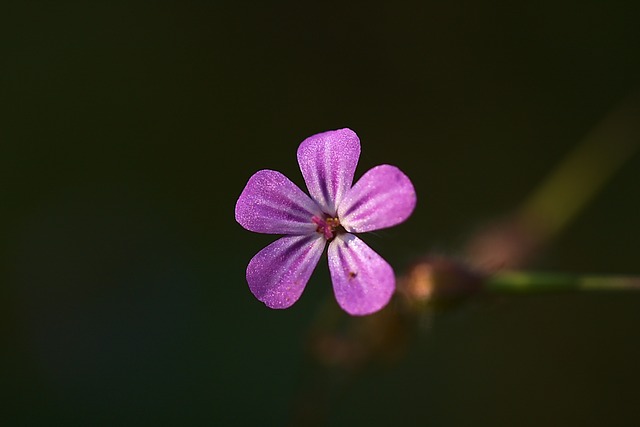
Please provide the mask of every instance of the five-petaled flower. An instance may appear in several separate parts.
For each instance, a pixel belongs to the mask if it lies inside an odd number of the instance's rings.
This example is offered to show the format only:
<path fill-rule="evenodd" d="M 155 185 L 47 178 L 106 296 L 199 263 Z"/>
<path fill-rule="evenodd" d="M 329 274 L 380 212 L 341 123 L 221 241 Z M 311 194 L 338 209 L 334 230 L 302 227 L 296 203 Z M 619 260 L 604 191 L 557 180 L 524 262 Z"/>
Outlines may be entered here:
<path fill-rule="evenodd" d="M 365 315 L 378 311 L 388 303 L 395 289 L 395 276 L 392 268 L 384 259 L 353 234 L 376 230 L 399 224 L 409 217 L 416 204 L 415 190 L 409 178 L 395 166 L 379 165 L 369 170 L 352 186 L 353 179 L 360 152 L 360 143 L 356 134 L 349 128 L 317 134 L 304 140 L 297 150 L 298 162 L 311 198 L 281 173 L 271 170 L 259 170 L 249 180 L 238 200 L 235 209 L 235 218 L 245 229 L 260 233 L 285 235 L 256 253 L 247 266 L 246 276 L 250 289 L 256 298 L 272 308 L 288 308 L 298 300 L 328 242 L 328 261 L 335 296 L 340 306 L 351 315 Z"/>

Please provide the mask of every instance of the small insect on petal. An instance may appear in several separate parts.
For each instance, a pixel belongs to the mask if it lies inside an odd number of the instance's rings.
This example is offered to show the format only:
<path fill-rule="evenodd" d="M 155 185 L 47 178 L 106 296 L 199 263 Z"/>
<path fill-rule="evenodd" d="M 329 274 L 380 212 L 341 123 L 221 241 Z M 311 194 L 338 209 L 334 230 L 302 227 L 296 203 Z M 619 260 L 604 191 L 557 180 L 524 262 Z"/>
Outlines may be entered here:
<path fill-rule="evenodd" d="M 361 240 L 352 234 L 346 233 L 337 236 L 329 246 L 328 254 L 330 271 L 333 283 L 335 296 L 339 304 L 344 310 L 353 315 L 365 315 L 378 311 L 388 303 L 395 289 L 395 278 L 393 270 L 388 263 Z"/>

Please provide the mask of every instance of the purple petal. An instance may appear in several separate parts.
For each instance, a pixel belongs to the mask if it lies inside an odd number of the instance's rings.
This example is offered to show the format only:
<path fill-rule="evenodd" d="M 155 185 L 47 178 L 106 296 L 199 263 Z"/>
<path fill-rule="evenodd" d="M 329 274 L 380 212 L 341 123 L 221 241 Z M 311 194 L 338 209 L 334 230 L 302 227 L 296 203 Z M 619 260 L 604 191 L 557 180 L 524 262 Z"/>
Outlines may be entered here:
<path fill-rule="evenodd" d="M 330 131 L 318 134 L 305 139 L 298 148 L 297 156 L 300 167 L 310 195 L 328 215 L 335 216 L 337 207 L 345 194 L 352 185 L 353 178 L 360 153 L 360 142 L 354 131 L 345 128 L 340 130 Z"/>
<path fill-rule="evenodd" d="M 330 244 L 328 251 L 329 265 L 335 296 L 340 306 L 351 315 L 365 315 L 378 311 L 388 303 L 395 289 L 395 279 L 393 269 L 384 259 L 370 248 L 362 240 L 351 234 L 345 233 L 337 236 Z"/>
<path fill-rule="evenodd" d="M 292 234 L 299 235 L 313 233 L 318 226 L 312 222 L 312 217 L 321 215 L 321 209 L 309 197 L 285 176 L 278 172 L 270 170 L 262 170 L 257 172 L 251 177 L 237 201 L 235 209 L 235 220 L 246 229 L 255 232 L 270 234 Z"/>
<path fill-rule="evenodd" d="M 254 256 L 247 267 L 246 277 L 251 291 L 257 299 L 261 301 L 271 308 L 278 309 L 288 308 L 298 300 L 319 260 L 323 252 L 326 240 L 321 235 L 314 233 L 313 235 L 303 236 L 288 236 L 280 238 L 263 249 Z"/>
<path fill-rule="evenodd" d="M 414 210 L 416 202 L 416 196 L 414 188 L 408 177 L 395 166 L 387 165 L 379 165 L 367 171 L 345 196 L 339 206 L 338 213 L 341 225 L 349 232 L 365 232 L 389 227 L 402 222 L 408 218 Z"/>

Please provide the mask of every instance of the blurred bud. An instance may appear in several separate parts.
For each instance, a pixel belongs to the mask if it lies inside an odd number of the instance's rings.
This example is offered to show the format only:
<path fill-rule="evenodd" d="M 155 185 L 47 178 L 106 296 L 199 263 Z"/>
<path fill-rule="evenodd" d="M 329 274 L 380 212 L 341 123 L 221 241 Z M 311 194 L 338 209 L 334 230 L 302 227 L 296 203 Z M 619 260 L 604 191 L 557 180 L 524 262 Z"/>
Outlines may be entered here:
<path fill-rule="evenodd" d="M 333 304 L 325 309 L 323 314 L 322 328 L 318 328 L 312 333 L 309 348 L 314 359 L 325 367 L 336 368 L 352 371 L 357 371 L 372 363 L 388 364 L 396 360 L 404 354 L 411 326 L 397 309 L 397 305 L 392 303 L 386 308 L 372 315 L 361 317 L 350 317 L 337 310 Z"/>
<path fill-rule="evenodd" d="M 429 256 L 414 264 L 405 275 L 398 279 L 398 291 L 405 301 L 412 308 L 420 309 L 428 303 L 453 302 L 472 295 L 479 290 L 483 280 L 483 276 L 473 271 L 461 262 L 442 256 Z"/>

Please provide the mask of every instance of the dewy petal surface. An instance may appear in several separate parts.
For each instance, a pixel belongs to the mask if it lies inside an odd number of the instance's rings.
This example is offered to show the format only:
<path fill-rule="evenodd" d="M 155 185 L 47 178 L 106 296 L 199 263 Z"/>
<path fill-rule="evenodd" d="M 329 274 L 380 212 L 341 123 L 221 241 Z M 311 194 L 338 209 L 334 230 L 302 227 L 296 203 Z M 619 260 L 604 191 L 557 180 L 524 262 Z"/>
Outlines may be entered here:
<path fill-rule="evenodd" d="M 330 244 L 328 251 L 329 265 L 335 296 L 340 306 L 351 315 L 365 315 L 378 311 L 388 303 L 395 289 L 395 279 L 392 267 L 379 255 L 353 234 L 345 233 L 337 236 Z"/>
<path fill-rule="evenodd" d="M 262 170 L 255 173 L 249 180 L 236 203 L 235 212 L 236 221 L 246 229 L 254 232 L 270 234 L 288 234 L 299 235 L 313 233 L 317 226 L 312 222 L 311 217 L 320 215 L 321 211 L 317 204 L 284 175 L 279 172 L 270 170 Z"/>
<path fill-rule="evenodd" d="M 280 238 L 263 249 L 254 256 L 247 267 L 246 277 L 251 291 L 257 299 L 261 301 L 271 308 L 278 309 L 288 308 L 298 300 L 305 287 L 323 252 L 326 241 L 320 234 L 314 233 L 313 235 L 303 236 L 288 236 Z"/>
<path fill-rule="evenodd" d="M 305 139 L 298 148 L 297 156 L 299 165 L 308 189 L 311 196 L 329 216 L 335 216 L 337 207 L 347 191 L 351 187 L 360 152 L 360 144 L 359 139 L 353 130 L 345 129 L 330 131 L 318 134 Z"/>
<path fill-rule="evenodd" d="M 348 232 L 365 232 L 390 227 L 406 220 L 414 210 L 416 203 L 416 194 L 413 185 L 407 176 L 395 166 L 387 165 L 379 165 L 366 172 L 345 196 L 338 208 L 338 215 L 343 226 Z"/>

